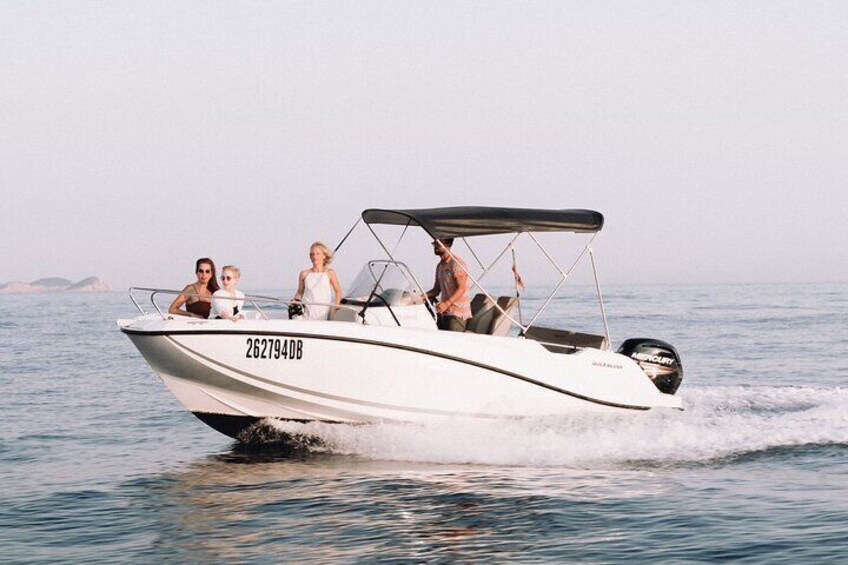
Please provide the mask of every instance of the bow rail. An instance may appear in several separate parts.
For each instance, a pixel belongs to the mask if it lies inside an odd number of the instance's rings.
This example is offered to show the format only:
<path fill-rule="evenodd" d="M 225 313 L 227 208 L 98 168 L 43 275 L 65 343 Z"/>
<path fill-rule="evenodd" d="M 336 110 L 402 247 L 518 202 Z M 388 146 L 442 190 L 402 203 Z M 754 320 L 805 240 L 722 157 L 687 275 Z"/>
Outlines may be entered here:
<path fill-rule="evenodd" d="M 253 306 L 262 318 L 266 320 L 271 319 L 259 305 L 261 303 L 267 306 L 278 306 L 286 308 L 292 304 L 321 306 L 333 308 L 350 310 L 358 313 L 360 309 L 342 304 L 310 302 L 261 295 L 245 294 L 243 300 Z M 140 292 L 149 293 L 151 305 L 162 319 L 168 319 L 170 315 L 157 304 L 156 297 L 160 295 L 170 295 L 175 296 L 180 295 L 207 298 L 211 295 L 189 292 L 180 290 L 132 286 L 128 290 L 129 297 L 142 316 L 149 315 L 133 293 Z"/>

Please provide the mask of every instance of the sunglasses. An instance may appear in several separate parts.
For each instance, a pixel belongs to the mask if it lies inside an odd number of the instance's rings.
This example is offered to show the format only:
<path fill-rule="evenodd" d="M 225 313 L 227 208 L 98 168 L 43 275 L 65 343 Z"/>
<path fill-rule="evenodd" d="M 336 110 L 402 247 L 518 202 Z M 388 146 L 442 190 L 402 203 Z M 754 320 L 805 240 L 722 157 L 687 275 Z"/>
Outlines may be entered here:
<path fill-rule="evenodd" d="M 223 276 L 222 275 L 222 280 L 234 280 L 235 278 L 235 277 L 227 275 Z"/>
<path fill-rule="evenodd" d="M 212 272 L 211 270 L 207 269 L 199 269 L 198 268 L 197 273 L 206 274 L 211 274 Z"/>

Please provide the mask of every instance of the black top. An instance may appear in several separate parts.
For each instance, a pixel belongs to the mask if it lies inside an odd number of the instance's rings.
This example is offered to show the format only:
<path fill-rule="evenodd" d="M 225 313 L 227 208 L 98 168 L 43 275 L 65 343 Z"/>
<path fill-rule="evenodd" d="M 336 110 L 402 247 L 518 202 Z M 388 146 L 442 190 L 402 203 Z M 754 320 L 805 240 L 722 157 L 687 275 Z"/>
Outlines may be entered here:
<path fill-rule="evenodd" d="M 600 231 L 603 225 L 603 216 L 599 212 L 575 209 L 555 210 L 488 207 L 446 207 L 429 209 L 395 210 L 369 209 L 362 212 L 362 219 L 369 224 L 418 225 L 435 238 L 448 238 L 523 232 L 568 232 L 591 233 Z"/>

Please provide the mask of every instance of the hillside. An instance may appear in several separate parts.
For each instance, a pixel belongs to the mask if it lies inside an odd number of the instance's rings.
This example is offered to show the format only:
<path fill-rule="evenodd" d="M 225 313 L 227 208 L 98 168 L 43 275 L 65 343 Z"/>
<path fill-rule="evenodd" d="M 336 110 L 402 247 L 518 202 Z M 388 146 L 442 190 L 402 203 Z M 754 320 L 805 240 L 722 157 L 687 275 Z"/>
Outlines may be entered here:
<path fill-rule="evenodd" d="M 74 283 L 70 280 L 58 277 L 51 277 L 39 279 L 28 283 L 16 281 L 10 282 L 0 285 L 0 293 L 31 293 L 54 292 L 102 292 L 111 290 L 107 284 L 97 277 L 91 276 Z"/>

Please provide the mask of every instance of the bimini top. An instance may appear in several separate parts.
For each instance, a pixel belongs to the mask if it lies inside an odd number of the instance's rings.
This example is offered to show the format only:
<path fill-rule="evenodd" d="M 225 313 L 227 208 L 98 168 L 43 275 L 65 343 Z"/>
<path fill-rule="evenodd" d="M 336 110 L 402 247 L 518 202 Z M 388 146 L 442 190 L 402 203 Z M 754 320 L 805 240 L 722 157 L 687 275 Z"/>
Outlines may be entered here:
<path fill-rule="evenodd" d="M 603 215 L 597 211 L 573 209 L 556 210 L 489 207 L 447 207 L 441 208 L 402 210 L 366 209 L 362 214 L 362 218 L 367 224 L 418 225 L 435 238 L 448 238 L 523 232 L 568 232 L 591 233 L 601 230 L 604 222 Z"/>

